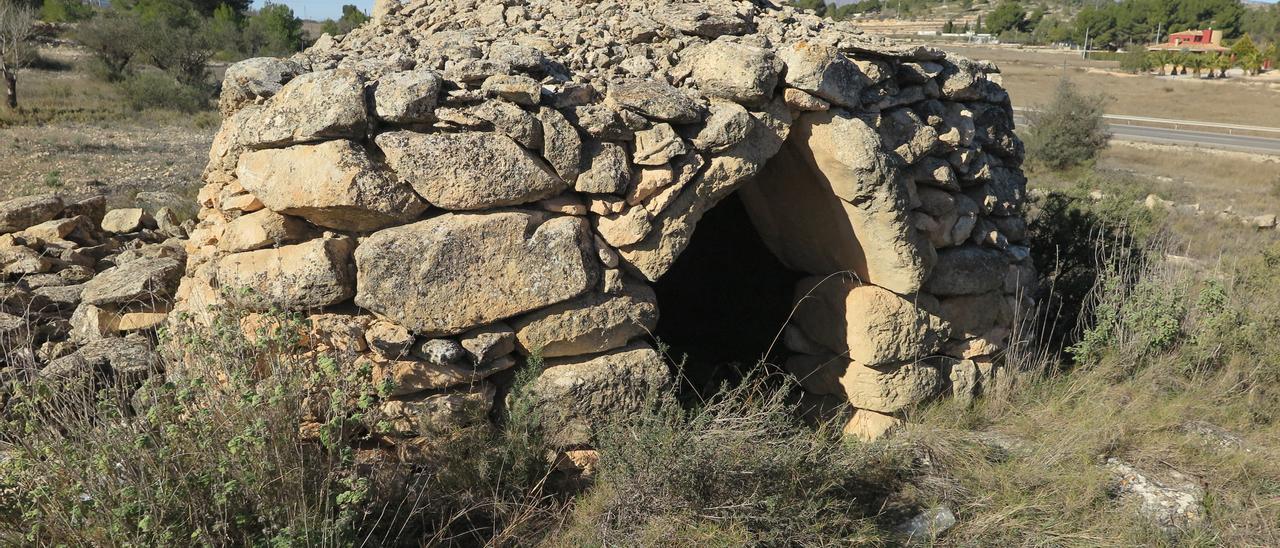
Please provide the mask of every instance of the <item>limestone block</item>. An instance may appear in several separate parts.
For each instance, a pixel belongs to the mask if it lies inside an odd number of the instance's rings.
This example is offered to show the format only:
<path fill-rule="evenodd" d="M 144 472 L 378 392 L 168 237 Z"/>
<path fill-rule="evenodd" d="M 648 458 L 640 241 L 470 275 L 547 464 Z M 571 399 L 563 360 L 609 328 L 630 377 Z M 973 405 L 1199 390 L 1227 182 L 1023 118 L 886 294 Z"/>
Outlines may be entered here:
<path fill-rule="evenodd" d="M 354 242 L 347 238 L 321 238 L 298 244 L 233 254 L 224 257 L 217 263 L 216 280 L 228 299 L 234 304 L 261 311 L 277 308 L 285 310 L 305 310 L 336 304 L 352 297 L 354 290 L 353 272 L 349 265 Z"/>
<path fill-rule="evenodd" d="M 739 143 L 748 137 L 754 123 L 748 110 L 736 103 L 712 100 L 710 104 L 710 114 L 692 140 L 693 145 L 699 149 L 711 152 L 720 152 Z M 641 143 L 637 134 L 637 147 Z"/>
<path fill-rule="evenodd" d="M 894 413 L 926 401 L 941 392 L 945 383 L 944 376 L 938 368 L 925 362 L 914 362 L 895 366 L 869 367 L 854 363 L 848 365 L 839 381 L 851 406 L 883 413 Z"/>
<path fill-rule="evenodd" d="M 228 117 L 244 106 L 260 99 L 267 99 L 278 93 L 286 83 L 305 71 L 299 64 L 291 60 L 268 57 L 258 57 L 237 62 L 228 67 L 224 75 L 219 103 L 219 110 L 224 117 Z"/>
<path fill-rule="evenodd" d="M 222 236 L 218 243 L 220 249 L 233 253 L 256 250 L 268 247 L 290 244 L 306 240 L 312 236 L 314 231 L 303 221 L 295 217 L 280 214 L 266 209 L 236 218 L 226 225 Z"/>
<path fill-rule="evenodd" d="M 141 208 L 125 208 L 108 211 L 102 220 L 101 227 L 104 231 L 117 234 L 132 233 L 146 228 L 155 226 L 154 220 Z"/>
<path fill-rule="evenodd" d="M 524 211 L 506 211 L 482 214 L 446 214 L 421 222 L 376 232 L 363 241 L 354 256 L 359 274 L 356 303 L 422 335 L 450 335 L 576 297 L 594 286 L 600 275 L 585 221 L 575 217 L 546 218 L 543 214 Z"/>
<path fill-rule="evenodd" d="M 511 353 L 516 350 L 516 335 L 512 327 L 502 322 L 498 322 L 471 330 L 459 336 L 459 342 L 469 356 L 473 364 L 483 364 Z"/>
<path fill-rule="evenodd" d="M 999 250 L 972 246 L 963 246 L 938 251 L 938 263 L 931 276 L 924 286 L 925 290 L 940 297 L 948 296 L 981 294 L 999 289 L 1003 286 L 1004 276 L 1009 262 L 1005 254 Z"/>
<path fill-rule="evenodd" d="M 633 156 L 634 163 L 643 166 L 656 166 L 666 164 L 676 157 L 688 152 L 688 146 L 670 124 L 655 124 L 652 128 L 635 132 L 635 150 Z"/>
<path fill-rule="evenodd" d="M 604 142 L 592 142 L 586 146 L 583 165 L 574 188 L 579 192 L 613 194 L 621 194 L 625 192 L 631 179 L 631 169 L 625 148 L 614 143 Z"/>
<path fill-rule="evenodd" d="M 652 230 L 651 216 L 645 208 L 639 207 L 630 207 L 622 213 L 601 216 L 596 219 L 596 229 L 603 239 L 611 245 L 617 247 L 634 244 L 641 241 Z"/>
<path fill-rule="evenodd" d="M 380 134 L 375 140 L 386 155 L 388 165 L 424 199 L 433 206 L 451 210 L 475 210 L 529 203 L 553 196 L 567 189 L 568 185 L 539 158 L 522 148 L 507 135 L 478 132 L 424 134 L 406 131 Z"/>
<path fill-rule="evenodd" d="M 954 331 L 953 336 L 974 337 L 982 335 L 996 325 L 1007 326 L 1011 325 L 1013 320 L 1013 311 L 1002 292 L 1000 290 L 974 295 L 962 295 L 940 299 L 939 316 L 951 323 Z"/>
<path fill-rule="evenodd" d="M 626 283 L 621 291 L 611 294 L 592 293 L 569 301 L 541 309 L 511 321 L 520 349 L 525 354 L 537 353 L 546 358 L 597 353 L 625 346 L 631 339 L 651 333 L 657 327 L 658 311 L 655 294 L 646 284 Z"/>
<path fill-rule="evenodd" d="M 16 198 L 0 203 L 0 234 L 4 234 L 21 231 L 27 228 L 53 219 L 64 210 L 65 204 L 61 198 L 55 195 L 35 195 Z"/>
<path fill-rule="evenodd" d="M 836 105 L 854 108 L 860 107 L 862 90 L 871 84 L 870 79 L 852 62 L 832 46 L 802 41 L 782 47 L 779 56 L 786 66 L 784 81 L 787 85 L 807 92 Z"/>
<path fill-rule="evenodd" d="M 359 138 L 368 124 L 363 77 L 354 72 L 345 70 L 325 70 L 300 75 L 292 79 L 261 107 L 247 107 L 241 110 L 231 119 L 224 122 L 223 128 L 235 130 L 231 140 L 236 146 L 229 147 L 267 148 L 327 139 Z"/>
<path fill-rule="evenodd" d="M 688 95 L 664 82 L 636 79 L 629 79 L 611 82 L 606 93 L 606 101 L 617 108 L 629 110 L 654 120 L 678 123 L 689 123 L 699 121 L 703 115 L 703 108 Z"/>
<path fill-rule="evenodd" d="M 834 353 L 845 355 L 852 361 L 869 366 L 894 364 L 917 360 L 939 349 L 950 333 L 951 327 L 943 320 L 914 302 L 885 289 L 836 276 L 828 277 L 815 276 L 800 281 L 797 285 L 795 297 L 798 301 L 793 320 L 810 338 Z"/>
<path fill-rule="evenodd" d="M 404 124 L 413 123 L 424 123 L 432 121 L 441 90 L 442 79 L 437 72 L 429 70 L 415 70 L 389 73 L 379 77 L 373 87 L 373 103 L 375 112 L 379 118 L 387 122 Z"/>
<path fill-rule="evenodd" d="M 513 367 L 517 361 L 507 356 L 493 361 L 480 368 L 432 363 L 425 361 L 402 359 L 389 360 L 371 355 L 366 355 L 357 359 L 355 365 L 359 366 L 367 364 L 371 366 L 375 384 L 386 381 L 390 383 L 389 396 L 396 397 L 431 390 L 440 390 L 481 383 L 484 379 L 493 374 Z"/>
<path fill-rule="evenodd" d="M 540 412 L 556 445 L 576 445 L 590 442 L 593 430 L 601 426 L 608 417 L 637 412 L 649 397 L 669 388 L 672 381 L 668 367 L 659 354 L 646 345 L 637 344 L 604 354 L 547 360 L 543 372 L 528 388 L 528 396 Z"/>
<path fill-rule="evenodd" d="M 494 75 L 487 78 L 482 85 L 482 91 L 524 106 L 535 106 L 539 103 L 541 94 L 541 86 L 538 81 L 526 76 L 514 75 Z"/>
<path fill-rule="evenodd" d="M 93 305 L 113 305 L 120 306 L 137 303 L 169 302 L 173 297 L 183 272 L 183 264 L 176 259 L 164 257 L 157 257 L 134 260 L 106 270 L 87 283 L 81 295 L 83 302 Z"/>
<path fill-rule="evenodd" d="M 847 436 L 855 437 L 864 442 L 872 442 L 885 436 L 903 424 L 902 420 L 894 416 L 857 408 L 844 428 L 843 432 Z"/>
<path fill-rule="evenodd" d="M 721 98 L 752 106 L 760 106 L 772 99 L 782 65 L 768 50 L 718 38 L 697 51 L 692 66 L 692 76 L 701 90 L 708 96 Z"/>
<path fill-rule="evenodd" d="M 566 186 L 574 186 L 580 170 L 582 142 L 576 128 L 557 110 L 543 106 L 538 112 L 538 118 L 542 125 L 543 141 L 543 156 L 561 178 L 566 182 Z"/>
<path fill-rule="evenodd" d="M 377 168 L 369 159 L 361 146 L 351 141 L 340 140 L 314 145 L 300 145 L 287 148 L 252 152 L 242 155 L 237 170 L 240 182 L 272 211 L 302 217 L 319 226 L 341 230 L 367 231 L 409 221 L 425 210 L 426 206 L 407 185 Z"/>
<path fill-rule="evenodd" d="M 786 88 L 784 91 L 784 99 L 787 105 L 792 108 L 799 111 L 824 111 L 830 109 L 830 103 L 802 90 L 794 88 Z"/>

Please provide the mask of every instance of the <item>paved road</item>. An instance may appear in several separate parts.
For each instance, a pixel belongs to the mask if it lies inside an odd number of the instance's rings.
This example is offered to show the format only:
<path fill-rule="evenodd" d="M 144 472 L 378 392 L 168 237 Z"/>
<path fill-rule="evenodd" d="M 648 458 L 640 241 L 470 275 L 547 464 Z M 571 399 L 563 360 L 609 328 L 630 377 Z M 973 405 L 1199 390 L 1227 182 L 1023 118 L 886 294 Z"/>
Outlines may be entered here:
<path fill-rule="evenodd" d="M 1116 139 L 1123 140 L 1194 146 L 1275 155 L 1280 155 L 1280 138 L 1245 135 L 1232 135 L 1225 133 L 1200 131 L 1109 122 L 1108 127 Z M 1019 127 L 1023 127 L 1027 122 L 1021 114 L 1015 114 L 1015 119 Z"/>
<path fill-rule="evenodd" d="M 1108 126 L 1116 139 L 1170 144 L 1189 145 L 1257 153 L 1280 155 L 1280 138 L 1271 138 L 1254 136 L 1234 135 L 1177 129 L 1126 125 L 1112 123 Z"/>

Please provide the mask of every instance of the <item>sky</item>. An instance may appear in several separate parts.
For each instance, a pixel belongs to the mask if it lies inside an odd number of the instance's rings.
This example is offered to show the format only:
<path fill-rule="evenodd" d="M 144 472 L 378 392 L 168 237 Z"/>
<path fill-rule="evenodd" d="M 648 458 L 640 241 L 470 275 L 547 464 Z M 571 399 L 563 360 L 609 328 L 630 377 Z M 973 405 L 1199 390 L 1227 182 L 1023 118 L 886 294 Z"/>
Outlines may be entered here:
<path fill-rule="evenodd" d="M 367 13 L 371 12 L 373 0 L 273 0 L 273 3 L 280 3 L 290 6 L 297 17 L 314 20 L 335 19 L 341 16 L 342 5 L 349 4 L 355 5 Z M 254 9 L 263 6 L 263 0 L 254 0 Z"/>

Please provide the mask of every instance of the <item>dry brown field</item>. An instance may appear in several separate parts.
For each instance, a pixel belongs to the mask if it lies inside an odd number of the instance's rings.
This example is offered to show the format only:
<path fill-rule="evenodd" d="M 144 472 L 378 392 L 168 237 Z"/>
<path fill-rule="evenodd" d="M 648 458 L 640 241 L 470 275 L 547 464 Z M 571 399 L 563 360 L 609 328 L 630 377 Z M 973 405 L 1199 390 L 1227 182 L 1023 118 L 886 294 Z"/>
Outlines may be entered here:
<path fill-rule="evenodd" d="M 1083 60 L 1078 53 L 1056 50 L 987 46 L 943 45 L 944 49 L 975 59 L 986 59 L 996 62 L 1002 70 L 1003 84 L 1009 91 L 1014 105 L 1028 107 L 1047 103 L 1064 75 L 1088 92 L 1105 94 L 1109 98 L 1108 113 L 1274 127 L 1280 127 L 1280 80 L 1269 77 L 1256 78 L 1198 79 L 1191 77 L 1162 77 L 1151 75 L 1132 75 L 1120 71 L 1116 61 Z"/>

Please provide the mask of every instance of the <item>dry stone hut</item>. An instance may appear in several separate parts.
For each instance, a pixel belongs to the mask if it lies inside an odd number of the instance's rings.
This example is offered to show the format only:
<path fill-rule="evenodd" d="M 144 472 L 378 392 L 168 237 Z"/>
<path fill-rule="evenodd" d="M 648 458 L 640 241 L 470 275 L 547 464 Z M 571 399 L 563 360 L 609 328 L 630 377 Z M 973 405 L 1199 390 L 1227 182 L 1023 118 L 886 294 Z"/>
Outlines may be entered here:
<path fill-rule="evenodd" d="M 968 397 L 992 376 L 1021 303 L 1018 290 L 1033 283 L 1023 218 L 1022 150 L 996 67 L 862 35 L 851 26 L 764 2 L 721 0 L 686 2 L 542 0 L 491 2 L 423 0 L 379 5 L 376 20 L 344 36 L 323 36 L 314 47 L 289 59 L 251 59 L 229 69 L 220 101 L 225 120 L 211 151 L 198 226 L 192 231 L 187 272 L 178 293 L 179 308 L 196 316 L 216 305 L 306 311 L 332 347 L 356 352 L 395 387 L 382 405 L 396 439 L 409 439 L 469 403 L 489 408 L 507 371 L 533 352 L 545 358 L 545 369 L 532 387 L 565 445 L 588 442 L 592 422 L 606 411 L 632 407 L 650 390 L 671 384 L 670 367 L 653 347 L 654 334 L 705 362 L 758 359 L 778 332 L 787 350 L 776 355 L 812 395 L 846 399 L 856 410 L 846 430 L 866 438 L 881 435 L 912 405 L 950 392 Z"/>

